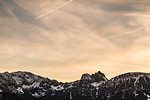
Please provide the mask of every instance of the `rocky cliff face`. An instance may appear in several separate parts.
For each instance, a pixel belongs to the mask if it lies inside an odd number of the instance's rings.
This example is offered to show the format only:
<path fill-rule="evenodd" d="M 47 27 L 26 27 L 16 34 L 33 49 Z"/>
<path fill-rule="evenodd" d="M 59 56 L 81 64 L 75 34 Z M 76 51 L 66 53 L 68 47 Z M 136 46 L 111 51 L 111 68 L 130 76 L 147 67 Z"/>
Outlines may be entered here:
<path fill-rule="evenodd" d="M 97 73 L 90 75 L 87 73 L 82 75 L 81 80 L 92 82 L 96 82 L 107 81 L 108 80 L 102 72 L 98 71 Z"/>
<path fill-rule="evenodd" d="M 87 73 L 82 75 L 81 79 L 73 82 L 68 83 L 64 83 L 53 80 L 36 75 L 29 72 L 23 72 L 19 71 L 19 72 L 10 73 L 6 72 L 0 74 L 0 100 L 48 100 L 46 99 L 55 100 L 145 100 L 149 99 L 150 95 L 150 74 L 148 73 L 128 73 L 117 76 L 109 80 L 105 77 L 105 75 L 101 72 L 100 71 L 96 73 L 91 75 Z M 11 95 L 15 95 L 13 99 Z"/>

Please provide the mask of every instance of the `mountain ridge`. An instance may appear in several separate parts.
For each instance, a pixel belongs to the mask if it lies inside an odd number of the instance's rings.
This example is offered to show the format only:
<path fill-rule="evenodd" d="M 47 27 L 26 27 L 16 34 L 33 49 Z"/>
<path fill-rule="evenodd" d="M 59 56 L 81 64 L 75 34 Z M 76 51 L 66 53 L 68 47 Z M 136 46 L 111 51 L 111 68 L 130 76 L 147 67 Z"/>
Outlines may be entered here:
<path fill-rule="evenodd" d="M 137 98 L 139 94 L 141 98 L 149 98 L 150 94 L 150 73 L 136 72 L 125 73 L 112 78 L 108 80 L 105 76 L 106 75 L 99 71 L 95 73 L 90 75 L 91 74 L 86 73 L 82 75 L 80 80 L 78 80 L 71 82 L 58 82 L 57 80 L 53 80 L 34 74 L 30 72 L 22 71 L 19 71 L 10 73 L 8 72 L 0 73 L 0 92 L 5 94 L 6 93 L 10 93 L 15 94 L 19 96 L 20 100 L 24 100 L 28 99 L 29 100 L 33 100 L 33 98 L 36 100 L 47 100 L 45 99 L 59 100 L 61 97 L 61 100 L 72 100 L 127 100 L 122 98 L 128 97 L 129 98 L 134 98 L 133 100 L 139 100 Z M 121 98 L 119 99 L 112 99 L 114 98 Z M 141 99 L 144 100 L 148 100 L 146 99 Z M 124 95 L 128 95 L 126 96 L 124 97 Z M 131 99 L 126 99 L 129 100 Z"/>

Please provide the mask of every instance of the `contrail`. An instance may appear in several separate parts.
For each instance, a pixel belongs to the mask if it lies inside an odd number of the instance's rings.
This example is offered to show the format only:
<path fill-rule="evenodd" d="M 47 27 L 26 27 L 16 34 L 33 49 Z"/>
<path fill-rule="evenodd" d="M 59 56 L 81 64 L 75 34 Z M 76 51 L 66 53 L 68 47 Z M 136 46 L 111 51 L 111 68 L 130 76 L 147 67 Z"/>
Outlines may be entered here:
<path fill-rule="evenodd" d="M 116 38 L 122 36 L 131 34 L 141 30 L 142 29 L 144 28 L 142 27 L 140 28 L 139 28 L 135 30 L 128 32 L 124 34 L 116 35 L 108 38 L 106 39 L 111 39 Z"/>
<path fill-rule="evenodd" d="M 133 16 L 142 17 L 150 17 L 150 15 L 148 14 L 121 14 L 124 16 L 132 16 L 135 17 Z"/>
<path fill-rule="evenodd" d="M 120 14 L 110 13 L 106 15 L 116 15 L 121 16 L 125 16 L 129 17 L 127 16 L 131 17 L 129 16 L 134 17 L 150 17 L 150 14 L 142 14 L 134 13 L 128 14 L 130 13 L 124 14 Z"/>
<path fill-rule="evenodd" d="M 51 10 L 43 14 L 42 14 L 35 18 L 36 19 L 38 19 L 47 15 L 48 14 L 53 12 L 59 9 L 68 4 L 72 2 L 74 0 L 71 0 L 67 2 Z"/>

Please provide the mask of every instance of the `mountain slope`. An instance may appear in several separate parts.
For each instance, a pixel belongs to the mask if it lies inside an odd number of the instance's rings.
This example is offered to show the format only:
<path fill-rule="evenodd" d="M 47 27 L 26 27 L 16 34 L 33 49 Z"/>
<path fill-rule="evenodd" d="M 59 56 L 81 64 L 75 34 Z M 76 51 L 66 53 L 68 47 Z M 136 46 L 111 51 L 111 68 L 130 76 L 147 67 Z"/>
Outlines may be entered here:
<path fill-rule="evenodd" d="M 83 74 L 80 80 L 68 83 L 64 83 L 53 80 L 36 75 L 29 72 L 25 72 L 17 71 L 19 72 L 7 73 L 9 72 L 1 73 L 0 76 L 0 92 L 1 92 L 0 96 L 0 100 L 11 100 L 10 99 L 6 99 L 7 95 L 12 96 L 10 95 L 14 95 L 15 99 L 14 100 L 45 100 L 49 99 L 54 100 L 147 100 L 150 96 L 150 73 L 126 73 L 115 77 L 109 80 L 106 78 L 104 74 L 100 72 L 100 71 L 96 73 L 91 75 L 87 73 Z M 10 97 L 12 100 L 14 99 Z"/>

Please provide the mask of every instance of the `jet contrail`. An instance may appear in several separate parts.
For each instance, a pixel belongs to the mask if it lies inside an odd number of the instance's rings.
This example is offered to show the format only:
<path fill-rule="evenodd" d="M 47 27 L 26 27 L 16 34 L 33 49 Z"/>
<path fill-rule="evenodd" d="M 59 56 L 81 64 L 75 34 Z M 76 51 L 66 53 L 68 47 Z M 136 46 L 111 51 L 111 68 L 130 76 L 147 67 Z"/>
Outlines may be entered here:
<path fill-rule="evenodd" d="M 51 10 L 43 14 L 42 14 L 35 18 L 36 19 L 38 19 L 42 17 L 47 15 L 48 14 L 53 12 L 60 8 L 61 8 L 66 5 L 72 2 L 74 0 L 71 0 L 67 2 Z"/>
<path fill-rule="evenodd" d="M 144 28 L 142 27 L 140 28 L 139 28 L 135 30 L 128 32 L 124 34 L 116 35 L 108 38 L 106 39 L 111 39 L 116 38 L 122 36 L 131 34 L 141 30 L 142 29 Z"/>
<path fill-rule="evenodd" d="M 150 15 L 148 14 L 123 14 L 121 15 L 128 16 L 132 16 L 135 17 L 133 16 L 142 17 L 150 17 Z"/>
<path fill-rule="evenodd" d="M 131 17 L 129 16 L 134 17 L 150 17 L 150 14 L 137 14 L 139 13 L 135 14 L 137 13 L 129 14 L 116 14 L 110 13 L 106 15 L 116 15 L 121 16 L 125 16 L 129 17 L 127 16 Z"/>

